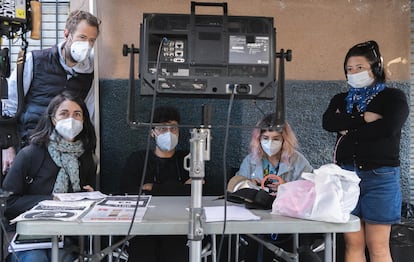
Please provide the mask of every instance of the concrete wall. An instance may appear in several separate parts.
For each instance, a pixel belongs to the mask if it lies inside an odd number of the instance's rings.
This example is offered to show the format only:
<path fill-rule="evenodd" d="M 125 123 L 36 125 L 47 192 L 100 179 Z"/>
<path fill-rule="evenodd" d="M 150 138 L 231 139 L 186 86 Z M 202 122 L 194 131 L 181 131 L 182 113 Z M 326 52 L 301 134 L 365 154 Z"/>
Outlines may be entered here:
<path fill-rule="evenodd" d="M 373 39 L 379 43 L 384 59 L 386 70 L 393 86 L 404 89 L 408 95 L 410 87 L 410 71 L 409 67 L 410 53 L 410 0 L 263 0 L 228 0 L 228 14 L 238 16 L 269 16 L 274 18 L 277 33 L 276 50 L 285 49 L 293 49 L 293 61 L 286 64 L 286 91 L 287 119 L 291 124 L 299 139 L 301 150 L 315 167 L 331 162 L 335 137 L 321 128 L 321 117 L 331 97 L 336 93 L 346 89 L 343 72 L 343 59 L 348 49 L 356 43 Z M 126 117 L 129 68 L 130 58 L 122 56 L 122 44 L 139 46 L 139 27 L 144 13 L 175 13 L 190 14 L 190 0 L 126 0 L 108 1 L 96 0 L 96 14 L 102 21 L 101 32 L 97 45 L 99 63 L 101 126 L 101 174 L 102 190 L 108 192 L 117 192 L 121 168 L 129 152 L 146 146 L 146 130 L 142 128 L 132 129 L 127 125 Z M 236 100 L 233 105 L 231 122 L 235 125 L 242 125 L 246 128 L 230 129 L 227 155 L 226 172 L 238 167 L 243 157 L 247 154 L 250 128 L 262 115 L 261 111 L 266 113 L 275 111 L 273 101 Z M 159 98 L 156 104 L 172 104 L 178 107 L 183 116 L 183 124 L 196 125 L 200 124 L 202 104 L 213 104 L 213 124 L 219 126 L 225 123 L 229 101 L 211 98 L 187 99 Z M 222 191 L 223 172 L 223 152 L 224 128 L 212 128 L 212 159 L 206 163 L 206 171 L 207 179 L 206 192 L 213 193 Z M 409 153 L 409 122 L 404 129 L 401 148 L 402 168 L 402 184 L 404 191 L 404 198 L 408 199 Z M 150 98 L 137 96 L 136 114 L 143 122 L 149 117 L 151 106 Z M 179 147 L 188 148 L 189 133 L 182 129 Z M 83 0 L 71 0 L 72 8 L 79 8 L 87 9 L 87 2 Z M 197 12 L 208 14 L 219 14 L 221 10 L 214 8 L 199 8 Z M 138 56 L 135 61 L 136 73 L 138 70 Z M 139 81 L 135 88 L 139 92 Z M 203 2 L 220 2 L 206 0 Z"/>
<path fill-rule="evenodd" d="M 380 45 L 386 66 L 392 80 L 409 80 L 410 38 L 410 0 L 254 0 L 236 0 L 220 1 L 204 0 L 199 2 L 228 2 L 228 15 L 239 16 L 263 16 L 274 17 L 274 26 L 277 32 L 276 49 L 291 49 L 293 53 L 293 58 L 286 75 L 287 79 L 300 80 L 343 80 L 342 66 L 344 55 L 353 44 L 372 39 L 376 40 Z M 139 46 L 139 32 L 143 17 L 143 13 L 171 13 L 190 14 L 190 0 L 126 0 L 108 1 L 96 0 L 97 14 L 102 20 L 102 31 L 98 44 L 100 60 L 100 77 L 105 79 L 122 78 L 128 78 L 129 59 L 121 55 L 122 44 Z M 196 7 L 196 14 L 219 14 L 223 11 L 216 7 Z M 85 0 L 71 1 L 85 6 Z"/>
<path fill-rule="evenodd" d="M 223 156 L 225 131 L 223 127 L 226 122 L 229 101 L 224 99 L 212 99 L 158 98 L 155 105 L 175 105 L 181 113 L 183 125 L 199 125 L 201 120 L 201 104 L 212 104 L 212 129 L 211 160 L 206 162 L 206 178 L 207 182 L 204 189 L 206 194 L 216 194 L 222 192 L 224 176 L 238 168 L 243 158 L 248 152 L 248 145 L 250 138 L 251 128 L 262 116 L 262 112 L 267 113 L 274 112 L 274 102 L 267 100 L 260 100 L 255 102 L 248 100 L 235 100 L 232 107 L 230 125 L 244 127 L 230 128 L 226 156 L 226 172 L 224 172 Z M 286 118 L 292 126 L 298 138 L 300 150 L 308 159 L 315 168 L 332 162 L 335 139 L 335 135 L 322 129 L 322 115 L 327 107 L 330 99 L 335 94 L 345 90 L 346 86 L 343 81 L 303 81 L 291 80 L 286 82 Z M 128 80 L 103 80 L 100 82 L 101 88 L 101 142 L 102 146 L 101 161 L 101 183 L 103 191 L 112 192 L 117 192 L 121 173 L 121 169 L 129 153 L 139 148 L 145 148 L 148 131 L 145 127 L 134 129 L 128 128 L 126 117 Z M 409 196 L 409 149 L 410 143 L 408 121 L 403 130 L 401 145 L 402 177 L 401 181 L 406 201 Z M 138 121 L 146 122 L 149 118 L 152 101 L 152 97 L 136 97 L 136 114 Z M 189 149 L 190 128 L 181 128 L 179 147 Z M 410 84 L 405 82 L 391 82 L 390 85 L 408 92 Z M 139 92 L 139 83 L 137 83 L 135 91 Z"/>

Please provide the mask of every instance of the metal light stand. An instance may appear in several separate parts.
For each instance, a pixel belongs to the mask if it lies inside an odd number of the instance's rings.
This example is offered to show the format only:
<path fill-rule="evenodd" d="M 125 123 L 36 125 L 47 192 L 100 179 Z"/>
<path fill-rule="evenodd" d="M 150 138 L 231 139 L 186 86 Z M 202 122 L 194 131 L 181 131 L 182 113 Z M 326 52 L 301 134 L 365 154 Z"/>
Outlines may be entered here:
<path fill-rule="evenodd" d="M 279 67 L 277 87 L 275 90 L 276 103 L 275 112 L 276 117 L 273 119 L 274 127 L 281 133 L 285 124 L 285 114 L 286 110 L 285 105 L 285 72 L 284 65 L 285 59 L 290 62 L 292 59 L 292 52 L 290 49 L 285 52 L 282 48 L 279 53 L 276 53 L 276 57 L 279 58 Z"/>
<path fill-rule="evenodd" d="M 6 218 L 4 217 L 4 213 L 6 206 L 6 201 L 12 192 L 3 191 L 2 186 L 3 182 L 2 163 L 3 159 L 2 150 L 19 144 L 19 138 L 17 128 L 17 120 L 21 113 L 24 93 L 23 88 L 23 70 L 27 45 L 26 39 L 22 35 L 22 48 L 18 55 L 17 64 L 18 71 L 17 76 L 17 84 L 18 106 L 15 116 L 11 117 L 3 117 L 3 106 L 1 100 L 0 101 L 0 169 L 0 217 L 0 223 L 6 224 Z M 8 98 L 8 84 L 6 78 L 10 76 L 10 69 L 9 65 L 8 48 L 0 49 L 2 56 L 1 54 L 0 72 L 0 99 L 4 98 Z M 4 238 L 5 233 L 2 226 L 0 229 L 0 243 L 1 247 L 0 252 L 0 258 L 3 262 L 5 255 L 3 250 Z M 5 65 L 8 67 L 5 71 Z"/>
<path fill-rule="evenodd" d="M 205 214 L 202 205 L 202 190 L 203 180 L 205 176 L 205 171 L 204 160 L 210 160 L 210 129 L 206 128 L 195 128 L 190 131 L 191 135 L 190 142 L 190 155 L 185 158 L 186 164 L 189 156 L 190 160 L 190 166 L 189 170 L 191 181 L 191 202 L 189 216 L 189 230 L 188 237 L 190 250 L 189 255 L 189 261 L 194 262 L 201 262 L 202 245 L 202 241 L 204 237 L 204 233 L 203 226 L 205 222 Z"/>

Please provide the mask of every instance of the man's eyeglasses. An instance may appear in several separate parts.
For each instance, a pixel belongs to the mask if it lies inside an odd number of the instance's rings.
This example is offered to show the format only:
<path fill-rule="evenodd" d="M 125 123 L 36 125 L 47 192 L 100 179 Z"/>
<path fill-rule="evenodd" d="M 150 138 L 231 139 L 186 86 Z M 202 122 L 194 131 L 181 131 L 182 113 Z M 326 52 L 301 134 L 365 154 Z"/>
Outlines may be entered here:
<path fill-rule="evenodd" d="M 176 126 L 159 126 L 154 128 L 157 133 L 165 133 L 169 131 L 173 133 L 177 133 L 178 131 L 178 127 Z"/>

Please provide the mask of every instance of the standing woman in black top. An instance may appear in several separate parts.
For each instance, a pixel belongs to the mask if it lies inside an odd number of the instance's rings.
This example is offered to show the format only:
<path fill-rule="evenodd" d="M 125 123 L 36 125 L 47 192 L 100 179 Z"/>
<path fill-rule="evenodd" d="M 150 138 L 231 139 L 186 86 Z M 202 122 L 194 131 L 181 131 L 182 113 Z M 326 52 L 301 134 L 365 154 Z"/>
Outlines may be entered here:
<path fill-rule="evenodd" d="M 337 133 L 337 139 L 335 147 L 335 160 L 337 164 L 346 169 L 356 172 L 361 179 L 360 186 L 360 197 L 356 207 L 352 213 L 361 218 L 361 229 L 357 232 L 345 233 L 345 262 L 365 262 L 365 246 L 369 250 L 370 262 L 388 262 L 392 261 L 389 244 L 391 225 L 400 221 L 401 215 L 400 162 L 399 155 L 401 130 L 408 116 L 409 110 L 405 94 L 401 91 L 387 86 L 382 59 L 378 45 L 374 40 L 354 45 L 347 53 L 344 62 L 344 68 L 349 88 L 348 92 L 335 95 L 331 100 L 329 105 L 323 116 L 323 128 L 328 131 Z"/>

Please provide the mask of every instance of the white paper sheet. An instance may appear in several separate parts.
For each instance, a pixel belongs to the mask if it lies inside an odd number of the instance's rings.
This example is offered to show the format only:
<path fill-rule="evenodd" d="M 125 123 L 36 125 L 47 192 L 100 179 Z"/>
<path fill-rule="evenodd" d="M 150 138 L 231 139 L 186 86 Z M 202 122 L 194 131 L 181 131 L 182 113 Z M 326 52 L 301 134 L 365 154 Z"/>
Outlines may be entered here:
<path fill-rule="evenodd" d="M 260 217 L 255 215 L 249 210 L 244 207 L 229 205 L 231 206 L 227 206 L 227 210 L 226 219 L 229 220 L 237 221 L 254 220 L 258 220 L 262 219 Z M 208 207 L 204 207 L 206 218 L 206 222 L 215 222 L 224 221 L 224 206 L 210 206 Z"/>
<path fill-rule="evenodd" d="M 56 200 L 65 201 L 71 201 L 90 200 L 98 200 L 103 199 L 108 196 L 107 195 L 102 193 L 99 191 L 94 191 L 90 192 L 86 192 L 66 193 L 54 193 L 54 196 Z"/>

